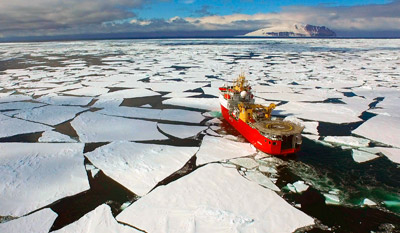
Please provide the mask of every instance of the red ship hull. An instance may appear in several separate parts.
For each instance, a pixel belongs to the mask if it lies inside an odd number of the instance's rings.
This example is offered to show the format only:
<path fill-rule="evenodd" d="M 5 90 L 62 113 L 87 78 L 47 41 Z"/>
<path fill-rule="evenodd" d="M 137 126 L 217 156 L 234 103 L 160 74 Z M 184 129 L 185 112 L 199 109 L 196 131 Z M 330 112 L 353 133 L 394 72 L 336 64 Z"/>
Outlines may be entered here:
<path fill-rule="evenodd" d="M 272 140 L 261 135 L 259 131 L 251 127 L 240 119 L 240 117 L 237 121 L 234 117 L 230 116 L 228 109 L 221 104 L 221 111 L 224 119 L 232 125 L 244 137 L 259 150 L 268 154 L 277 155 L 285 155 L 295 153 L 300 150 L 300 145 L 296 145 L 296 148 L 282 149 L 282 141 L 278 140 Z"/>

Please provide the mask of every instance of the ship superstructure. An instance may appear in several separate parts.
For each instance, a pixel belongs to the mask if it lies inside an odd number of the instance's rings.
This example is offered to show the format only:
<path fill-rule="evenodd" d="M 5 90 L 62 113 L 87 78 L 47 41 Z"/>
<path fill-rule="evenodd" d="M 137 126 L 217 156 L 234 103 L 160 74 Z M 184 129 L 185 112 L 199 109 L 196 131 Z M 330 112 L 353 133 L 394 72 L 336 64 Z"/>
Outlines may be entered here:
<path fill-rule="evenodd" d="M 267 107 L 259 104 L 255 104 L 254 96 L 252 92 L 251 87 L 246 80 L 244 75 L 240 75 L 231 86 L 220 87 L 220 94 L 219 98 L 221 106 L 221 111 L 224 118 L 250 142 L 258 149 L 266 153 L 274 155 L 283 155 L 295 153 L 300 150 L 301 142 L 302 144 L 301 133 L 304 127 L 292 122 L 283 120 L 278 118 L 274 119 L 271 118 L 271 114 L 276 105 L 272 103 Z"/>

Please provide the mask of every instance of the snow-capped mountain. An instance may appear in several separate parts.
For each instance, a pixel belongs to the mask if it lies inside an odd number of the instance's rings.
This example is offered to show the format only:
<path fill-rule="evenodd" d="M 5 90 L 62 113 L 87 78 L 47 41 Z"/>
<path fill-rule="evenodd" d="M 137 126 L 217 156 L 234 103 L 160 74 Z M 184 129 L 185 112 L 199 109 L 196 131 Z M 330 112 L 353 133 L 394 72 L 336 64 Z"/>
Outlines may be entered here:
<path fill-rule="evenodd" d="M 273 25 L 269 27 L 261 29 L 245 34 L 245 36 L 264 37 L 336 37 L 336 33 L 328 28 L 324 26 L 316 26 L 308 24 L 303 24 L 295 23 L 293 24 L 287 24 Z"/>

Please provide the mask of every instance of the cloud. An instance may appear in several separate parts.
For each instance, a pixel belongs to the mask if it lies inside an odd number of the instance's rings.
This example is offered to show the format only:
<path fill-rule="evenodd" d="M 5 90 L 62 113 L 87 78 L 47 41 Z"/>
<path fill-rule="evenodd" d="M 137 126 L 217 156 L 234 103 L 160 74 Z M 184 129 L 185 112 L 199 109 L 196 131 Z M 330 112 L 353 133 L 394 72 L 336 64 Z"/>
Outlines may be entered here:
<path fill-rule="evenodd" d="M 75 28 L 78 30 L 82 26 L 86 26 L 92 24 L 100 24 L 107 21 L 120 20 L 135 16 L 128 9 L 140 6 L 144 0 L 27 0 L 2 0 L 0 6 L 0 33 L 6 34 L 27 33 L 37 30 L 50 33 L 53 31 L 60 31 Z"/>
<path fill-rule="evenodd" d="M 210 7 L 204 6 L 197 11 L 199 17 L 190 17 L 182 18 L 177 16 L 169 19 L 143 19 L 137 18 L 133 19 L 134 15 L 130 9 L 144 6 L 153 0 L 60 0 L 32 0 L 28 1 L 22 0 L 3 1 L 0 5 L 0 32 L 4 37 L 20 35 L 54 35 L 108 33 L 176 31 L 233 30 L 251 31 L 277 24 L 292 22 L 326 26 L 333 30 L 344 31 L 400 31 L 400 0 L 384 4 L 374 4 L 358 6 L 290 6 L 283 7 L 281 12 L 273 13 L 216 15 L 210 15 Z"/>
<path fill-rule="evenodd" d="M 343 30 L 400 30 L 400 0 L 386 4 L 375 4 L 359 6 L 341 7 L 333 7 L 319 6 L 315 7 L 295 6 L 283 7 L 281 12 L 277 13 L 257 14 L 252 15 L 240 14 L 236 14 L 224 16 L 207 16 L 195 18 L 186 18 L 187 21 L 195 25 L 208 29 L 220 30 L 225 29 L 255 29 L 265 27 L 271 24 L 277 24 L 287 22 L 296 22 L 327 26 L 334 29 Z"/>

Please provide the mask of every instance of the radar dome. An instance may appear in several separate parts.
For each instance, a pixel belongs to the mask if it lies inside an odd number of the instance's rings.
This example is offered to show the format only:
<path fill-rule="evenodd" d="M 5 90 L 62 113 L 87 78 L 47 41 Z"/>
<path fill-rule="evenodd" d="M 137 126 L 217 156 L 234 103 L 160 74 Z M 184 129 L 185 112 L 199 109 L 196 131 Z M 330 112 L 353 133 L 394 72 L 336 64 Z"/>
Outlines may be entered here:
<path fill-rule="evenodd" d="M 241 97 L 244 98 L 247 96 L 247 92 L 246 91 L 242 91 L 240 94 Z"/>

